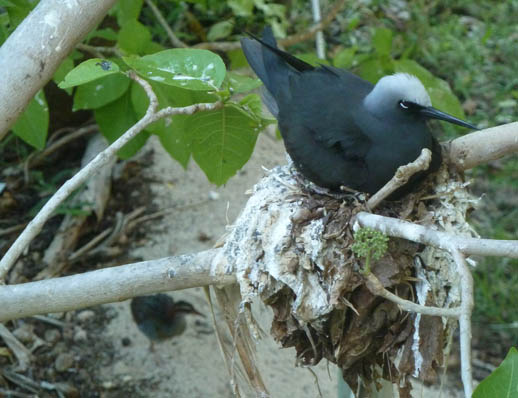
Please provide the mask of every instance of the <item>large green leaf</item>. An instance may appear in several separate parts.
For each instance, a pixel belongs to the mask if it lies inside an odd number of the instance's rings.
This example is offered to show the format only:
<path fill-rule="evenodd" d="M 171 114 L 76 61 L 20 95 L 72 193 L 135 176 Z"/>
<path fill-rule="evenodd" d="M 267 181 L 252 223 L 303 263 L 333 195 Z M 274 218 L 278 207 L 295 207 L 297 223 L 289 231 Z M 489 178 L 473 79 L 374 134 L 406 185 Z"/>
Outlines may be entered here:
<path fill-rule="evenodd" d="M 218 55 L 207 50 L 195 49 L 170 49 L 153 54 L 140 57 L 125 57 L 124 60 L 130 67 L 134 69 L 144 78 L 165 84 L 193 90 L 213 90 L 219 88 L 225 77 L 226 71 L 224 63 Z"/>
<path fill-rule="evenodd" d="M 211 182 L 218 185 L 222 185 L 232 176 L 247 162 L 251 155 L 257 138 L 259 128 L 256 120 L 234 105 L 227 105 L 221 109 L 205 112 L 201 112 L 191 115 L 186 121 L 185 129 L 192 135 L 192 153 L 195 160 Z"/>
<path fill-rule="evenodd" d="M 148 28 L 136 20 L 131 20 L 123 24 L 119 32 L 118 39 L 118 46 L 123 50 L 131 54 L 140 54 L 145 53 L 147 48 L 151 41 L 151 34 Z"/>
<path fill-rule="evenodd" d="M 228 19 L 230 20 L 221 21 L 211 26 L 208 32 L 207 37 L 208 41 L 215 41 L 226 38 L 231 34 L 235 24 L 235 21 L 232 19 Z"/>
<path fill-rule="evenodd" d="M 186 121 L 189 117 L 189 115 L 178 114 L 171 117 L 170 122 L 163 131 L 158 132 L 157 134 L 163 147 L 165 148 L 167 152 L 185 168 L 186 168 L 190 158 L 191 152 L 192 137 L 190 136 L 189 131 L 185 127 Z"/>
<path fill-rule="evenodd" d="M 12 128 L 13 132 L 27 143 L 36 148 L 42 150 L 45 146 L 49 121 L 49 113 L 47 103 L 43 91 L 41 89 L 31 101 L 23 113 Z"/>
<path fill-rule="evenodd" d="M 94 111 L 96 121 L 99 126 L 101 132 L 108 141 L 112 143 L 137 122 L 137 116 L 134 111 L 131 102 L 130 90 L 128 90 L 124 95 L 115 101 L 103 107 L 99 108 Z M 134 155 L 145 143 L 149 137 L 149 132 L 142 131 L 119 150 L 118 155 L 123 159 L 127 159 Z"/>
<path fill-rule="evenodd" d="M 231 72 L 227 72 L 227 76 L 230 86 L 234 93 L 242 93 L 250 91 L 262 85 L 262 83 L 259 79 L 253 78 L 230 71 Z"/>
<path fill-rule="evenodd" d="M 128 89 L 131 80 L 123 74 L 112 74 L 100 79 L 85 84 L 78 87 L 75 93 L 73 109 L 75 111 L 82 109 L 96 109 L 102 107 L 122 96 Z"/>
<path fill-rule="evenodd" d="M 65 76 L 64 80 L 60 82 L 58 86 L 63 89 L 84 84 L 112 74 L 119 73 L 119 66 L 114 62 L 97 58 L 93 58 L 81 63 L 73 69 Z"/>
<path fill-rule="evenodd" d="M 512 347 L 504 360 L 496 370 L 494 371 L 478 385 L 473 394 L 473 398 L 513 398 L 518 397 L 518 350 L 514 347 Z"/>
<path fill-rule="evenodd" d="M 115 6 L 118 24 L 121 26 L 125 25 L 129 21 L 137 20 L 140 14 L 143 3 L 144 0 L 119 0 Z"/>
<path fill-rule="evenodd" d="M 252 15 L 252 13 L 254 6 L 254 1 L 252 0 L 228 0 L 227 3 L 228 5 L 232 10 L 235 16 L 247 17 Z"/>

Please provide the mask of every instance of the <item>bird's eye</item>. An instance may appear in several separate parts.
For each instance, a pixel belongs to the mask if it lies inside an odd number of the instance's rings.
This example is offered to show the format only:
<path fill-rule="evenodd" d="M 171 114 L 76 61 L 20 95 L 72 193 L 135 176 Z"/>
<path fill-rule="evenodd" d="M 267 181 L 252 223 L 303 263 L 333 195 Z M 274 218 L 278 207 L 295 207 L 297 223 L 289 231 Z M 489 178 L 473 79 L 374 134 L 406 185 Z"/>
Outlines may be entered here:
<path fill-rule="evenodd" d="M 409 104 L 405 101 L 401 101 L 400 100 L 399 105 L 402 109 L 406 109 L 405 110 L 410 108 Z"/>

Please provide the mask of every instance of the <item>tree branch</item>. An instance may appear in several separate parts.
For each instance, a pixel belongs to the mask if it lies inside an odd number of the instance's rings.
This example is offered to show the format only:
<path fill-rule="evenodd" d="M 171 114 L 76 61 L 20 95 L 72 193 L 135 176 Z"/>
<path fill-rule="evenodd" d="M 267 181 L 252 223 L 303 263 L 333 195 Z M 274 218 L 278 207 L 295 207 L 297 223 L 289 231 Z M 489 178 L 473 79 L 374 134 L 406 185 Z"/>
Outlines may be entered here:
<path fill-rule="evenodd" d="M 453 247 L 457 248 L 461 253 L 485 256 L 498 256 L 503 257 L 518 258 L 518 240 L 502 240 L 482 239 L 466 237 L 461 237 L 429 228 L 405 221 L 394 218 L 377 215 L 364 212 L 359 212 L 356 219 L 362 227 L 370 227 L 378 230 L 389 236 L 397 237 L 432 246 L 448 251 Z"/>
<path fill-rule="evenodd" d="M 432 316 L 442 316 L 455 318 L 459 318 L 460 312 L 460 308 L 446 308 L 427 306 L 420 305 L 408 300 L 403 299 L 384 288 L 382 284 L 374 274 L 370 272 L 366 277 L 366 285 L 371 293 L 377 295 L 395 303 L 402 309 L 406 311 Z"/>
<path fill-rule="evenodd" d="M 518 122 L 511 123 L 478 131 L 465 135 L 445 144 L 444 145 L 451 163 L 455 165 L 459 170 L 467 170 L 479 165 L 495 160 L 510 154 L 518 152 Z"/>
<path fill-rule="evenodd" d="M 222 249 L 214 249 L 193 254 L 189 254 L 107 268 L 75 275 L 15 285 L 0 286 L 0 322 L 37 314 L 67 311 L 110 302 L 122 301 L 132 297 L 159 292 L 177 290 L 214 284 L 224 285 L 235 283 L 236 279 L 230 272 L 225 259 L 222 255 Z"/>
<path fill-rule="evenodd" d="M 22 22 L 0 47 L 0 104 L 0 141 L 37 92 L 48 82 L 63 60 L 91 29 L 95 27 L 115 2 L 115 0 L 101 0 L 93 2 L 89 0 L 74 0 L 73 5 L 64 5 L 63 0 L 41 0 L 35 8 Z"/>
<path fill-rule="evenodd" d="M 430 149 L 424 148 L 418 158 L 413 162 L 399 167 L 396 172 L 393 178 L 388 182 L 368 200 L 367 207 L 371 210 L 378 206 L 380 202 L 384 200 L 400 187 L 406 184 L 413 175 L 420 171 L 428 169 L 432 155 Z"/>
<path fill-rule="evenodd" d="M 98 170 L 106 165 L 112 158 L 116 156 L 117 151 L 147 126 L 163 117 L 178 114 L 191 114 L 199 111 L 216 109 L 222 106 L 221 102 L 200 104 L 195 104 L 190 106 L 177 108 L 167 107 L 157 112 L 158 100 L 151 87 L 146 81 L 130 71 L 129 76 L 143 87 L 150 101 L 149 106 L 143 118 L 141 119 L 106 149 L 100 153 L 89 163 L 75 175 L 64 183 L 31 221 L 7 252 L 0 262 L 0 284 L 11 267 L 23 251 L 41 230 L 44 224 L 52 215 L 55 210 L 72 192 L 78 188 L 93 174 Z"/>
<path fill-rule="evenodd" d="M 464 256 L 455 246 L 451 246 L 450 251 L 457 266 L 458 271 L 460 275 L 461 294 L 461 298 L 459 322 L 460 347 L 461 359 L 461 376 L 464 388 L 465 396 L 471 398 L 473 390 L 473 384 L 471 358 L 471 340 L 472 336 L 471 329 L 471 317 L 474 304 L 473 293 L 473 279 L 471 273 Z"/>
<path fill-rule="evenodd" d="M 166 32 L 171 43 L 173 47 L 185 48 L 189 46 L 186 44 L 177 37 L 167 22 L 158 8 L 152 0 L 145 0 L 149 8 L 150 8 L 160 24 Z"/>

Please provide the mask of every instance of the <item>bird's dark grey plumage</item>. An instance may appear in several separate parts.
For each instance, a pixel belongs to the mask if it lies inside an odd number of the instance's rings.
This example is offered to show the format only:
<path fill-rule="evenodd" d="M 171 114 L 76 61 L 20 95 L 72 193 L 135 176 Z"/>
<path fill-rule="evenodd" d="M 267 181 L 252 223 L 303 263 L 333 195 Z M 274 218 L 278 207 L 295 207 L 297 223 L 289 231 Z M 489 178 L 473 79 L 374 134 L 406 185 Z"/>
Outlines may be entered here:
<path fill-rule="evenodd" d="M 201 315 L 190 303 L 183 301 L 175 302 L 169 295 L 160 293 L 154 295 L 134 297 L 131 301 L 130 306 L 133 318 L 139 328 L 151 341 L 156 340 L 162 340 L 182 334 L 186 327 L 185 314 L 192 314 Z"/>
<path fill-rule="evenodd" d="M 428 94 L 417 78 L 406 74 L 398 74 L 384 77 L 376 86 L 345 70 L 327 66 L 314 67 L 279 49 L 270 28 L 265 28 L 262 39 L 254 37 L 241 39 L 242 48 L 250 65 L 266 88 L 263 98 L 268 108 L 276 118 L 287 150 L 297 168 L 307 178 L 319 186 L 338 191 L 342 185 L 361 192 L 375 193 L 392 178 L 398 167 L 414 161 L 425 147 L 430 149 L 433 154 L 429 172 L 437 170 L 442 160 L 440 146 L 429 130 L 426 121 L 430 118 L 442 119 L 466 127 L 475 128 L 467 123 L 432 108 Z M 416 175 L 413 180 L 419 180 L 423 175 Z M 398 196 L 405 192 L 401 189 Z"/>

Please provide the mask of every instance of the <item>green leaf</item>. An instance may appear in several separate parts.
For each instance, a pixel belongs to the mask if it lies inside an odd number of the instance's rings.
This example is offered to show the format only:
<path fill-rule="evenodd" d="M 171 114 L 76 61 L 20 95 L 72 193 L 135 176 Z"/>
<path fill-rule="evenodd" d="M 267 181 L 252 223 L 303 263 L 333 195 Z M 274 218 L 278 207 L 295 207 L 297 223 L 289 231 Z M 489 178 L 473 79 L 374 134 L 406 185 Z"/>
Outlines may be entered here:
<path fill-rule="evenodd" d="M 391 51 L 393 35 L 392 31 L 386 28 L 377 28 L 374 33 L 372 39 L 372 44 L 374 48 L 378 55 L 389 56 Z"/>
<path fill-rule="evenodd" d="M 250 91 L 262 85 L 262 83 L 259 79 L 253 78 L 235 73 L 230 71 L 231 72 L 227 72 L 227 76 L 231 89 L 236 93 L 241 93 Z"/>
<path fill-rule="evenodd" d="M 128 22 L 137 20 L 140 14 L 143 4 L 143 0 L 119 0 L 116 6 L 117 14 L 117 19 L 118 25 L 122 27 L 124 25 Z"/>
<path fill-rule="evenodd" d="M 188 115 L 174 115 L 174 116 L 161 119 L 146 127 L 146 131 L 158 135 L 162 144 L 168 153 L 181 164 L 184 168 L 187 166 L 191 152 L 191 143 L 192 139 L 188 131 L 185 130 L 185 121 Z M 176 107 L 192 105 L 192 104 L 206 102 L 216 102 L 217 96 L 198 91 L 188 90 L 172 86 L 169 86 L 154 82 L 150 83 L 158 99 L 160 107 L 172 106 Z M 138 118 L 142 117 L 145 113 L 149 104 L 149 101 L 144 91 L 140 85 L 133 83 L 131 89 L 131 97 L 133 106 Z"/>
<path fill-rule="evenodd" d="M 232 10 L 235 16 L 247 17 L 252 15 L 252 13 L 254 6 L 254 1 L 252 0 L 227 0 L 227 4 Z"/>
<path fill-rule="evenodd" d="M 9 27 L 10 23 L 9 16 L 6 12 L 1 12 L 0 10 L 0 46 L 3 44 L 9 35 Z"/>
<path fill-rule="evenodd" d="M 34 98 L 30 102 L 25 110 L 12 128 L 14 133 L 26 142 L 37 149 L 42 150 L 45 146 L 47 136 L 49 120 L 49 113 L 47 103 L 44 95 L 43 90 L 39 90 Z"/>
<path fill-rule="evenodd" d="M 342 50 L 336 54 L 333 60 L 333 65 L 338 68 L 342 68 L 347 69 L 351 68 L 353 65 L 354 59 L 355 53 L 356 55 L 357 47 L 355 46 L 348 48 Z"/>
<path fill-rule="evenodd" d="M 82 109 L 96 109 L 102 107 L 122 96 L 130 86 L 130 79 L 122 74 L 113 74 L 98 80 L 87 83 L 78 87 L 75 93 L 74 97 L 73 112 Z"/>
<path fill-rule="evenodd" d="M 65 76 L 74 68 L 74 63 L 73 59 L 69 56 L 65 58 L 58 68 L 54 74 L 53 79 L 53 81 L 57 84 L 63 80 L 64 80 Z M 71 95 L 73 90 L 71 87 L 63 89 L 70 95 Z"/>
<path fill-rule="evenodd" d="M 478 385 L 473 394 L 473 398 L 513 398 L 518 396 L 518 351 L 515 347 L 511 347 L 506 357 L 499 367 L 495 370 L 485 379 Z"/>
<path fill-rule="evenodd" d="M 268 3 L 264 0 L 253 0 L 255 6 L 264 13 L 266 17 L 276 17 L 282 20 L 284 19 L 286 10 L 286 6 L 280 4 L 272 3 Z"/>
<path fill-rule="evenodd" d="M 445 81 L 435 76 L 415 61 L 407 59 L 403 59 L 398 61 L 394 61 L 395 72 L 402 72 L 411 74 L 417 77 L 423 84 L 429 93 L 433 106 L 443 111 L 451 114 L 459 118 L 463 118 L 465 116 L 460 102 L 453 92 L 451 90 L 449 84 Z"/>
<path fill-rule="evenodd" d="M 258 135 L 258 125 L 255 120 L 234 105 L 227 105 L 221 109 L 193 114 L 186 121 L 186 130 L 191 132 L 193 141 L 192 148 L 193 157 L 197 163 L 212 183 L 222 185 L 232 176 L 247 162 L 251 155 Z"/>
<path fill-rule="evenodd" d="M 245 56 L 241 48 L 238 49 L 229 51 L 226 53 L 230 61 L 231 69 L 237 69 L 247 67 L 249 66 Z"/>
<path fill-rule="evenodd" d="M 107 105 L 94 111 L 95 118 L 101 132 L 108 141 L 112 143 L 137 122 L 137 117 L 131 104 L 131 98 L 129 89 L 123 96 Z M 149 132 L 142 131 L 119 150 L 118 156 L 123 159 L 128 159 L 138 152 L 145 143 L 149 137 Z"/>
<path fill-rule="evenodd" d="M 187 167 L 190 158 L 191 152 L 192 137 L 190 135 L 190 131 L 185 128 L 186 121 L 189 117 L 189 115 L 184 115 L 180 114 L 172 116 L 170 123 L 164 130 L 157 133 L 158 136 L 162 145 L 167 152 L 185 168 Z"/>
<path fill-rule="evenodd" d="M 93 58 L 81 63 L 67 74 L 62 82 L 57 85 L 63 89 L 84 84 L 101 78 L 114 73 L 120 73 L 118 65 L 114 62 L 97 58 Z"/>
<path fill-rule="evenodd" d="M 93 38 L 101 38 L 110 41 L 116 41 L 118 36 L 116 32 L 113 29 L 109 28 L 103 28 L 99 29 L 96 29 L 92 31 L 85 37 L 84 41 L 87 42 Z"/>
<path fill-rule="evenodd" d="M 13 2 L 11 1 L 2 4 L 6 9 L 9 16 L 10 24 L 12 29 L 18 26 L 38 3 L 34 1 L 24 0 L 17 0 Z"/>
<path fill-rule="evenodd" d="M 161 83 L 193 90 L 213 90 L 219 88 L 225 77 L 226 71 L 224 63 L 218 55 L 207 50 L 195 49 L 170 49 L 153 54 L 140 57 L 123 57 L 124 61 L 132 68 L 136 70 L 142 77 Z"/>
<path fill-rule="evenodd" d="M 233 29 L 235 23 L 233 19 L 228 20 L 219 22 L 211 26 L 208 32 L 207 37 L 208 41 L 215 41 L 226 38 L 232 33 Z"/>
<path fill-rule="evenodd" d="M 118 39 L 118 46 L 123 50 L 131 54 L 138 54 L 145 53 L 147 47 L 151 41 L 151 34 L 148 28 L 136 20 L 129 20 L 120 28 Z"/>

